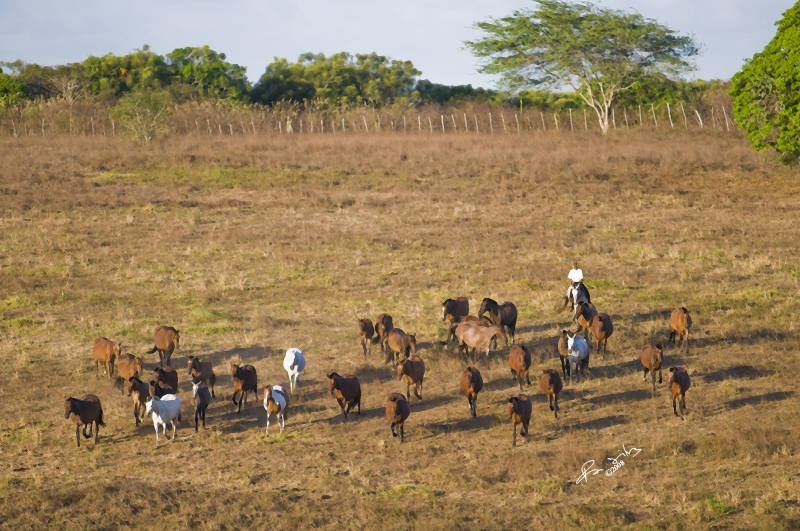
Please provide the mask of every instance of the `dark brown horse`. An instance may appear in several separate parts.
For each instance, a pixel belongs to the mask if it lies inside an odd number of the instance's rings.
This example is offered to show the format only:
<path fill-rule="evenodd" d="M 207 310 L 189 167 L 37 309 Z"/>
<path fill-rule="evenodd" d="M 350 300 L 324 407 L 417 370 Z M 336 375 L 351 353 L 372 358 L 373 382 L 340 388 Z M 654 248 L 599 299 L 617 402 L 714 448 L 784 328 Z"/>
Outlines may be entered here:
<path fill-rule="evenodd" d="M 87 439 L 92 438 L 92 432 L 94 429 L 95 444 L 97 444 L 99 437 L 99 426 L 105 426 L 103 419 L 103 410 L 99 398 L 91 394 L 86 394 L 82 399 L 78 399 L 70 397 L 65 400 L 64 408 L 65 412 L 64 419 L 71 419 L 76 426 L 76 444 L 80 448 L 80 427 L 83 426 L 83 436 Z M 87 434 L 87 426 L 90 432 Z"/>
<path fill-rule="evenodd" d="M 392 317 L 388 314 L 379 314 L 376 320 L 374 330 L 376 334 L 376 340 L 372 340 L 380 343 L 381 352 L 385 352 L 386 347 L 385 346 L 389 333 L 394 327 Z"/>
<path fill-rule="evenodd" d="M 477 316 L 481 317 L 487 312 L 490 320 L 497 326 L 503 328 L 507 328 L 513 344 L 515 341 L 515 330 L 518 313 L 514 304 L 510 302 L 506 302 L 499 304 L 495 301 L 489 298 L 484 298 Z M 506 345 L 508 345 L 508 340 L 506 337 Z"/>
<path fill-rule="evenodd" d="M 516 446 L 517 426 L 521 424 L 520 434 L 527 437 L 532 410 L 532 405 L 527 395 L 523 394 L 508 398 L 508 411 L 513 429 L 512 447 Z"/>
<path fill-rule="evenodd" d="M 523 390 L 523 376 L 529 387 L 531 384 L 529 373 L 529 369 L 531 365 L 531 356 L 529 350 L 523 345 L 513 345 L 509 354 L 509 364 L 512 376 L 519 384 L 520 390 Z"/>
<path fill-rule="evenodd" d="M 236 395 L 240 393 L 240 399 L 238 403 L 238 413 L 241 413 L 242 403 L 246 404 L 247 393 L 251 391 L 257 398 L 257 373 L 255 368 L 251 365 L 242 365 L 241 367 L 232 363 L 230 365 L 230 373 L 233 383 L 233 393 L 232 400 L 234 405 L 237 405 Z"/>
<path fill-rule="evenodd" d="M 386 417 L 391 423 L 390 427 L 393 437 L 397 437 L 399 435 L 394 429 L 399 426 L 400 443 L 404 443 L 404 423 L 410 414 L 410 406 L 406 398 L 400 393 L 392 393 L 387 397 L 386 412 Z"/>
<path fill-rule="evenodd" d="M 158 351 L 160 359 L 160 365 L 163 366 L 165 361 L 169 367 L 171 364 L 171 356 L 174 351 L 179 348 L 180 338 L 179 330 L 169 326 L 157 326 L 154 331 L 154 338 L 155 346 L 147 353 L 150 354 Z"/>
<path fill-rule="evenodd" d="M 356 376 L 351 374 L 342 376 L 334 371 L 326 376 L 329 380 L 329 390 L 332 396 L 334 396 L 339 404 L 343 415 L 346 421 L 348 414 L 352 408 L 357 406 L 358 410 L 358 415 L 360 415 L 360 409 L 361 391 L 360 384 Z"/>
<path fill-rule="evenodd" d="M 548 369 L 543 371 L 540 381 L 540 388 L 542 391 L 548 398 L 550 408 L 554 413 L 556 420 L 558 417 L 558 412 L 559 408 L 558 403 L 558 394 L 563 390 L 563 383 L 557 371 L 553 369 Z"/>
<path fill-rule="evenodd" d="M 451 323 L 456 320 L 469 314 L 469 300 L 465 297 L 459 297 L 456 299 L 447 299 L 442 303 L 441 316 L 443 321 Z"/>
<path fill-rule="evenodd" d="M 650 372 L 652 376 L 652 390 L 654 394 L 656 390 L 656 372 L 658 372 L 658 383 L 662 384 L 662 373 L 663 351 L 661 344 L 653 345 L 648 344 L 643 347 L 640 357 L 640 360 L 643 366 L 643 381 L 646 381 L 648 372 Z"/>

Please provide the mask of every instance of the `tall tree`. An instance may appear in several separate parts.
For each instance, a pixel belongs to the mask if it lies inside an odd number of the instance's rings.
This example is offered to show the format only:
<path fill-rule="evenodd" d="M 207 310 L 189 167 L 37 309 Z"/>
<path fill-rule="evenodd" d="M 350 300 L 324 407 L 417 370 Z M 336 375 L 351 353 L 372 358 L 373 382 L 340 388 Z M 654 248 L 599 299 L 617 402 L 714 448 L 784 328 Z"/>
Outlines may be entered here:
<path fill-rule="evenodd" d="M 731 95 L 734 100 L 734 119 L 745 131 L 756 150 L 774 148 L 783 163 L 793 165 L 800 159 L 800 1 L 784 13 L 782 20 L 777 23 L 778 28 L 775 36 L 762 52 L 755 54 L 732 79 Z"/>
<path fill-rule="evenodd" d="M 200 47 L 191 47 L 179 48 L 168 54 L 167 58 L 172 67 L 175 78 L 173 82 L 177 91 L 188 97 L 201 96 L 209 96 L 230 99 L 240 99 L 247 95 L 250 85 L 246 75 L 246 67 L 231 63 L 226 61 L 226 55 L 213 50 L 207 45 Z"/>
<path fill-rule="evenodd" d="M 536 87 L 563 89 L 570 86 L 596 113 L 602 132 L 608 132 L 610 109 L 619 93 L 629 88 L 644 77 L 661 75 L 676 76 L 693 68 L 690 58 L 698 54 L 699 48 L 691 36 L 682 36 L 665 26 L 640 14 L 600 7 L 588 2 L 572 3 L 560 0 L 533 0 L 539 7 L 515 11 L 511 16 L 475 24 L 485 34 L 481 39 L 465 42 L 465 46 L 475 55 L 484 60 L 480 72 L 501 75 L 501 82 L 512 90 Z"/>
<path fill-rule="evenodd" d="M 149 46 L 145 45 L 140 49 L 123 56 L 108 54 L 101 57 L 91 56 L 82 62 L 85 75 L 87 79 L 86 88 L 89 93 L 103 97 L 118 97 L 130 91 L 157 90 L 169 85 L 171 81 L 171 73 L 164 57 L 151 51 Z"/>

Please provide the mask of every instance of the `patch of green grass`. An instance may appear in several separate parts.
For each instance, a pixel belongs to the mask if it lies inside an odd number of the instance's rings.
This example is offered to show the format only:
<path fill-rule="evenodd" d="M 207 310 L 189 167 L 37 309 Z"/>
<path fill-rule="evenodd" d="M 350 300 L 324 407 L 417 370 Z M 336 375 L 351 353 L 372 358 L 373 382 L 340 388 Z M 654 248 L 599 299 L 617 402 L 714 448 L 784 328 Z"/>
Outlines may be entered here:
<path fill-rule="evenodd" d="M 223 310 L 213 309 L 203 305 L 193 305 L 191 312 L 192 321 L 199 324 L 208 323 L 215 323 L 221 321 L 234 320 L 233 316 L 229 313 Z"/>
<path fill-rule="evenodd" d="M 737 508 L 721 496 L 710 493 L 706 493 L 705 499 L 703 502 L 704 512 L 715 518 L 719 518 L 719 517 L 732 512 Z"/>
<path fill-rule="evenodd" d="M 585 279 L 584 283 L 588 289 L 623 289 L 623 286 L 619 285 L 615 281 L 606 279 Z"/>
<path fill-rule="evenodd" d="M 530 480 L 526 482 L 512 486 L 513 489 L 522 492 L 534 492 L 542 494 L 555 494 L 563 492 L 567 489 L 569 484 L 565 483 L 554 478 L 550 478 L 543 480 Z"/>
<path fill-rule="evenodd" d="M 9 309 L 13 309 L 32 306 L 36 306 L 36 301 L 28 296 L 22 295 L 20 296 L 10 296 L 5 299 L 1 303 L 4 308 Z"/>
<path fill-rule="evenodd" d="M 29 327 L 35 324 L 34 320 L 29 318 L 23 317 L 19 317 L 17 318 L 12 318 L 4 319 L 0 320 L 0 326 L 6 327 L 13 330 L 18 330 Z"/>
<path fill-rule="evenodd" d="M 215 324 L 195 325 L 188 326 L 187 329 L 188 332 L 204 334 L 211 335 L 219 334 L 231 331 L 234 329 L 232 325 L 225 323 L 219 323 Z"/>

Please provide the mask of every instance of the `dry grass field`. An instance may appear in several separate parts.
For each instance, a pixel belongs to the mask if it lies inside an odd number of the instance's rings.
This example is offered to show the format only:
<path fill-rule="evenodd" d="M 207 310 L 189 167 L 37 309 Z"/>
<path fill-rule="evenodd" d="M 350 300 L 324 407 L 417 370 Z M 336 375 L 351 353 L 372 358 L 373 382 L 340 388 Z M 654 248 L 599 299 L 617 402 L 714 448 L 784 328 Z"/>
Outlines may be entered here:
<path fill-rule="evenodd" d="M 800 270 L 800 184 L 797 173 L 764 161 L 734 133 L 617 131 L 607 138 L 578 134 L 512 136 L 412 135 L 176 138 L 144 147 L 108 137 L 0 139 L 0 528 L 15 529 L 544 529 L 800 529 L 797 313 Z M 457 385 L 466 363 L 439 342 L 446 334 L 439 313 L 443 299 L 467 295 L 474 314 L 483 297 L 512 301 L 519 307 L 518 338 L 533 351 L 533 417 L 529 436 L 512 449 L 505 400 L 518 393 L 507 367 L 508 346 L 477 362 L 486 382 L 474 420 Z M 183 337 L 172 364 L 180 370 L 183 419 L 176 441 L 157 448 L 151 421 L 135 428 L 130 399 L 93 371 L 92 340 L 100 335 L 122 341 L 124 351 L 144 356 L 156 324 L 175 325 Z M 566 313 L 556 314 L 572 259 L 580 261 L 597 308 L 611 315 L 616 326 L 605 357 L 593 352 L 589 380 L 564 386 L 559 420 L 554 419 L 537 387 L 542 369 L 560 367 L 555 347 L 558 330 L 572 324 Z M 372 318 L 390 312 L 397 326 L 416 334 L 427 369 L 422 402 L 412 396 L 405 445 L 392 437 L 384 413 L 385 396 L 403 388 L 376 348 L 365 362 L 356 335 L 356 316 Z M 308 362 L 281 436 L 274 423 L 267 438 L 261 395 L 237 415 L 231 400 L 230 362 L 248 362 L 258 369 L 259 384 L 287 384 L 282 354 L 293 345 L 305 350 Z M 653 398 L 637 359 L 646 342 L 665 344 L 665 366 L 684 366 L 692 377 L 685 422 L 673 415 L 665 380 Z M 208 411 L 206 431 L 194 434 L 186 360 L 190 354 L 214 361 L 219 376 L 216 399 Z M 99 443 L 74 444 L 74 426 L 62 416 L 64 397 L 98 394 L 106 415 Z M 331 370 L 359 375 L 363 387 L 362 414 L 343 421 L 324 375 Z M 694 317 L 690 354 L 667 345 L 669 311 L 683 304 Z M 604 468 L 624 447 L 642 449 L 610 477 L 602 473 L 576 485 L 582 464 L 592 459 Z M 158 358 L 145 355 L 148 369 Z"/>

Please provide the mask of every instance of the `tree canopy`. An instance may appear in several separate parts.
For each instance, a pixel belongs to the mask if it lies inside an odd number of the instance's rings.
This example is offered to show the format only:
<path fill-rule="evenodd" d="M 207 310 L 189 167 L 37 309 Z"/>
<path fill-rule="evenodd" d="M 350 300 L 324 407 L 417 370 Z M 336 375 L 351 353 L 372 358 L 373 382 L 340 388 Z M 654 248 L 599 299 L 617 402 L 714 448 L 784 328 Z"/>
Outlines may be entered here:
<path fill-rule="evenodd" d="M 393 60 L 375 53 L 350 55 L 345 51 L 327 57 L 323 54 L 306 53 L 300 56 L 297 62 L 291 63 L 284 59 L 277 59 L 269 65 L 251 93 L 251 99 L 256 102 L 268 104 L 283 100 L 290 101 L 314 101 L 328 105 L 390 102 L 403 98 L 412 99 L 416 78 L 420 73 L 410 61 Z"/>
<path fill-rule="evenodd" d="M 694 68 L 689 59 L 697 54 L 699 49 L 692 37 L 677 35 L 674 31 L 652 19 L 645 18 L 640 14 L 600 7 L 588 2 L 572 3 L 560 0 L 534 0 L 538 8 L 515 11 L 511 16 L 475 24 L 485 34 L 481 39 L 465 42 L 466 48 L 484 61 L 480 72 L 501 75 L 502 84 L 512 90 L 536 87 L 562 89 L 570 86 L 596 113 L 602 130 L 606 132 L 609 126 L 609 110 L 619 93 L 628 89 L 647 77 L 674 76 Z"/>
<path fill-rule="evenodd" d="M 734 101 L 734 119 L 745 131 L 756 150 L 772 148 L 778 153 L 781 161 L 787 164 L 796 164 L 800 156 L 800 1 L 784 13 L 783 18 L 777 24 L 778 28 L 775 36 L 760 53 L 755 54 L 732 79 L 731 95 Z"/>

